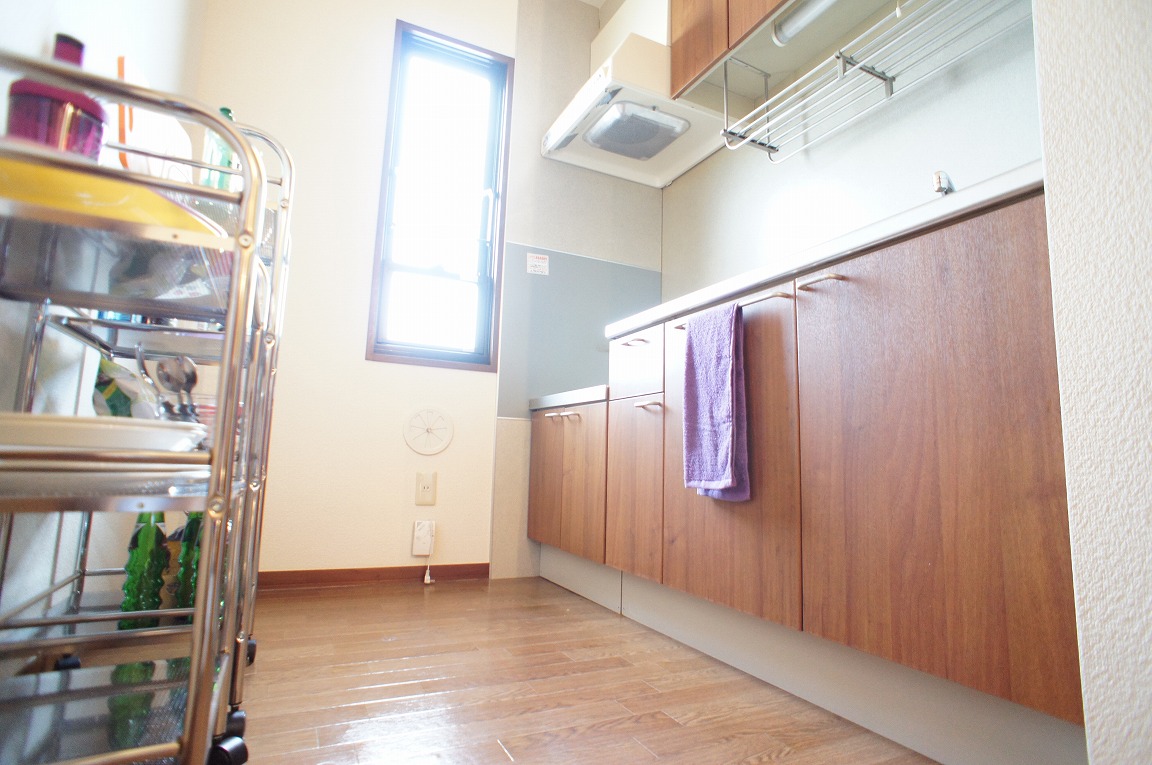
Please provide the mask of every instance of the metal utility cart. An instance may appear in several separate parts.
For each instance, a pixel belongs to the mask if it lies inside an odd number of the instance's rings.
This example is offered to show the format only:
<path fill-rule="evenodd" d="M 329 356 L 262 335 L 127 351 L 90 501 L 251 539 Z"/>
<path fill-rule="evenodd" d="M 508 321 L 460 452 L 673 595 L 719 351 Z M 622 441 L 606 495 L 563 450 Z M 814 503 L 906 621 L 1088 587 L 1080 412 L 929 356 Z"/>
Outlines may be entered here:
<path fill-rule="evenodd" d="M 191 134 L 223 142 L 236 161 L 215 167 L 141 144 L 116 145 L 124 166 L 107 167 L 85 156 L 10 137 L 0 138 L 0 307 L 7 318 L 20 311 L 21 350 L 0 347 L 0 374 L 15 378 L 15 402 L 0 401 L 0 684 L 0 762 L 87 765 L 139 762 L 232 764 L 245 762 L 242 670 L 254 658 L 253 609 L 274 384 L 287 274 L 292 165 L 288 155 L 273 138 L 174 96 L 0 51 L 0 72 L 157 116 Z M 93 568 L 94 523 L 116 513 L 187 513 L 201 521 L 194 604 L 123 612 L 118 584 L 125 576 L 122 567 Z M 136 369 L 149 382 L 163 361 L 192 361 L 194 369 L 215 371 L 215 390 L 207 396 L 179 387 L 158 410 L 162 419 L 83 416 L 100 358 Z M 62 370 L 77 380 L 71 408 L 43 393 L 44 377 Z M 206 172 L 226 180 L 211 187 L 195 181 Z M 116 539 L 118 554 L 126 555 L 127 538 Z M 194 422 L 215 413 L 208 429 Z"/>

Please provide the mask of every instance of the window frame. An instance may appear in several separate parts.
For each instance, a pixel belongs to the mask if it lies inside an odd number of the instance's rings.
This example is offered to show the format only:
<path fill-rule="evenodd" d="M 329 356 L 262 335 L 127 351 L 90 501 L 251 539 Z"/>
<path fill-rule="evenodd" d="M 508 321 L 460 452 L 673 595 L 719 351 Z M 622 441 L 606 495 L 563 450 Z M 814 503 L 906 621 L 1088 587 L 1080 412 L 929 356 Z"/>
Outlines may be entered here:
<path fill-rule="evenodd" d="M 493 372 L 498 371 L 499 325 L 508 167 L 511 126 L 511 106 L 514 66 L 512 58 L 397 19 L 394 43 L 387 126 L 377 224 L 366 353 L 366 360 Z M 437 48 L 441 54 L 481 62 L 494 70 L 489 79 L 499 87 L 494 88 L 492 126 L 499 133 L 488 159 L 487 175 L 492 181 L 487 263 L 480 263 L 477 337 L 479 349 L 471 352 L 387 342 L 379 339 L 379 326 L 386 312 L 385 281 L 391 271 L 390 260 L 393 180 L 395 167 L 406 58 L 429 48 Z M 502 68 L 505 75 L 501 78 L 495 73 Z"/>

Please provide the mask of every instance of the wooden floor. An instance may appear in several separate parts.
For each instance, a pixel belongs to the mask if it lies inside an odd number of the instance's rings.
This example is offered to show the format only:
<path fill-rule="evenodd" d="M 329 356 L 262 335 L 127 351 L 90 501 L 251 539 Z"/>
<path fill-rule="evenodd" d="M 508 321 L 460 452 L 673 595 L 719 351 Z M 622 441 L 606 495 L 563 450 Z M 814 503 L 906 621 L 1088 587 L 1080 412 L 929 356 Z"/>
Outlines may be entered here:
<path fill-rule="evenodd" d="M 448 763 L 463 765 L 531 763 L 588 765 L 770 763 L 790 765 L 916 765 L 933 762 L 541 579 L 442 582 L 429 586 L 391 583 L 343 588 L 262 591 L 256 603 L 257 662 L 248 670 L 244 707 L 248 714 L 246 738 L 253 765 Z"/>

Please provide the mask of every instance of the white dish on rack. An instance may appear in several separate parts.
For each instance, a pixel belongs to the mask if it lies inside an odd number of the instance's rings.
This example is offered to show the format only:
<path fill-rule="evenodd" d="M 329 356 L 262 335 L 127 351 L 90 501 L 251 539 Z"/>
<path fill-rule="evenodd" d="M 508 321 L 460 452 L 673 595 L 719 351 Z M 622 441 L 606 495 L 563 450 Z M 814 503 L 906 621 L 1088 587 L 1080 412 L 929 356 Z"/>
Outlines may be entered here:
<path fill-rule="evenodd" d="M 197 423 L 106 416 L 88 417 L 60 415 L 0 412 L 0 448 L 10 447 L 43 449 L 122 450 L 188 451 L 196 447 L 207 435 L 207 426 Z"/>

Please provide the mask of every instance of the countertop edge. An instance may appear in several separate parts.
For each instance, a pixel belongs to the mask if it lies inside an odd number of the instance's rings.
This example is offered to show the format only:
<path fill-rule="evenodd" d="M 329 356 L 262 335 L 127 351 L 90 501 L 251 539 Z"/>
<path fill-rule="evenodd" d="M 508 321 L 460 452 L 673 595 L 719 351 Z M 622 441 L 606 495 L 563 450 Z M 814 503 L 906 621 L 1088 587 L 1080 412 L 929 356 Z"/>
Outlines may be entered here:
<path fill-rule="evenodd" d="M 572 390 L 530 399 L 528 408 L 533 411 L 542 409 L 598 402 L 607 400 L 607 385 L 599 385 L 580 389 Z"/>
<path fill-rule="evenodd" d="M 1043 189 L 1043 164 L 1039 159 L 1016 169 L 882 220 L 785 258 L 783 265 L 749 271 L 684 295 L 607 325 L 604 336 L 611 339 L 767 288 L 893 240 L 917 233 L 1016 197 Z"/>

